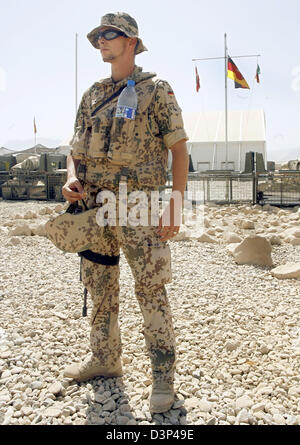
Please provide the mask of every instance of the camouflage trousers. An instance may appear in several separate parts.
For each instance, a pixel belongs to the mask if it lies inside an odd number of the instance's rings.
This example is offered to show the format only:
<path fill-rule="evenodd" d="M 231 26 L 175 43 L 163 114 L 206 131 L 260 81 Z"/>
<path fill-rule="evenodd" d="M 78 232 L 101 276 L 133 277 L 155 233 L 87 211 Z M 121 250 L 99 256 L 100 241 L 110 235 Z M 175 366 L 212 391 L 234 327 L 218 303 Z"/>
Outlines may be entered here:
<path fill-rule="evenodd" d="M 156 233 L 157 227 L 153 226 L 113 226 L 106 226 L 104 232 L 104 240 L 99 240 L 98 252 L 103 252 L 103 241 L 111 254 L 118 255 L 122 251 L 130 267 L 135 283 L 135 292 L 144 320 L 143 332 L 153 372 L 173 372 L 175 365 L 175 339 L 172 321 L 172 316 L 165 285 L 171 281 L 171 258 L 170 249 L 167 243 L 161 241 Z M 84 258 L 81 265 L 82 281 L 90 295 L 93 303 L 90 318 L 91 331 L 90 336 L 90 344 L 93 355 L 99 359 L 105 366 L 113 366 L 122 353 L 121 337 L 118 318 L 119 308 L 119 280 L 120 272 L 119 265 L 109 266 L 94 263 Z"/>

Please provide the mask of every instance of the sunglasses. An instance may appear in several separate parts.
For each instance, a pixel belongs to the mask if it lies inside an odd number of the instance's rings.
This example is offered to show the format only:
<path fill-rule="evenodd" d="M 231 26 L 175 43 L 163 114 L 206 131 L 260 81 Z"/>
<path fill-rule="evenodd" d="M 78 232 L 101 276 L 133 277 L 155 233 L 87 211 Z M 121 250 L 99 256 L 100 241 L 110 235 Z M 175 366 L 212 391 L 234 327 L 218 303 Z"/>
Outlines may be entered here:
<path fill-rule="evenodd" d="M 120 36 L 122 36 L 127 37 L 124 32 L 117 30 L 106 30 L 104 31 L 99 33 L 98 38 L 99 41 L 102 37 L 106 40 L 112 40 L 117 38 Z"/>

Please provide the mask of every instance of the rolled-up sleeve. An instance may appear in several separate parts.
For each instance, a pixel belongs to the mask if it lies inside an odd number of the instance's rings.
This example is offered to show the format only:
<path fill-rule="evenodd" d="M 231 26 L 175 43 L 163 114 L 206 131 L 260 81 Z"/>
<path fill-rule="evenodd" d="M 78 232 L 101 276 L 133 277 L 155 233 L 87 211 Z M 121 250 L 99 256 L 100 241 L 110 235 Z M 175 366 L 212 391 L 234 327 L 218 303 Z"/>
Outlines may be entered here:
<path fill-rule="evenodd" d="M 182 116 L 182 111 L 178 104 L 172 88 L 167 81 L 160 80 L 157 85 L 155 97 L 155 105 L 154 109 L 155 113 L 155 118 L 159 128 L 160 133 L 167 148 L 171 148 L 175 143 L 181 140 L 188 140 L 188 137 L 184 127 Z"/>
<path fill-rule="evenodd" d="M 83 96 L 81 101 L 77 112 L 76 119 L 74 127 L 74 133 L 72 138 L 69 143 L 71 147 L 71 154 L 73 158 L 79 160 L 83 159 L 87 152 L 87 148 L 88 140 L 87 129 L 91 126 L 90 119 L 88 110 L 87 91 Z"/>

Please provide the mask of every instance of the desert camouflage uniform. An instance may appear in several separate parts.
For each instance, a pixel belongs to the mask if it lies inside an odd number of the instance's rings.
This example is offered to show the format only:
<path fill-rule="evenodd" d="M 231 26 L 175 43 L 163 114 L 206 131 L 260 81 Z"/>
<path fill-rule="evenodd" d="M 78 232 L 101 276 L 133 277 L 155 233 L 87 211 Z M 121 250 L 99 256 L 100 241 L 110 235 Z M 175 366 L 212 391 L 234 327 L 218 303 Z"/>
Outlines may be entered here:
<path fill-rule="evenodd" d="M 122 86 L 127 85 L 127 79 L 114 83 L 111 78 L 96 83 L 84 94 L 79 108 L 75 126 L 75 133 L 71 142 L 73 159 L 80 159 L 85 171 L 78 175 L 88 196 L 87 201 L 89 208 L 95 207 L 95 200 L 99 190 L 110 190 L 118 196 L 120 182 L 127 185 L 127 192 L 143 190 L 150 199 L 150 193 L 165 184 L 168 158 L 168 148 L 178 141 L 187 138 L 183 125 L 180 109 L 169 84 L 164 81 L 152 82 L 154 74 L 142 72 L 142 68 L 136 67 L 131 77 L 136 81 L 136 89 L 138 96 L 138 107 L 136 120 L 130 123 L 125 134 L 113 126 L 119 123 L 113 118 L 118 98 L 113 100 L 98 113 L 93 114 L 93 110 Z M 171 372 L 175 367 L 175 341 L 170 307 L 167 296 L 165 285 L 171 281 L 171 262 L 170 249 L 167 242 L 162 242 L 156 233 L 157 227 L 151 225 L 134 227 L 129 224 L 128 225 L 105 226 L 103 239 L 96 241 L 92 250 L 103 254 L 103 241 L 106 245 L 105 254 L 118 255 L 121 247 L 131 269 L 135 282 L 135 291 L 144 319 L 144 335 L 152 366 L 153 372 Z M 84 285 L 90 293 L 93 303 L 90 340 L 92 352 L 105 366 L 113 366 L 122 351 L 118 319 L 119 303 L 119 266 L 106 266 L 83 259 L 82 266 L 82 279 Z M 122 168 L 125 164 L 128 168 L 125 176 Z"/>

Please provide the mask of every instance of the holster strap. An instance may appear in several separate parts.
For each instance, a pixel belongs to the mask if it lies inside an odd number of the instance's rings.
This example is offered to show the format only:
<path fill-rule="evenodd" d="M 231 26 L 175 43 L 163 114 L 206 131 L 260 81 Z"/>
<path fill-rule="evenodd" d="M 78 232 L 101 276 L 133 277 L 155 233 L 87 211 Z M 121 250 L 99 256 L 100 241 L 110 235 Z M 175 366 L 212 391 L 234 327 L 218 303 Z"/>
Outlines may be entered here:
<path fill-rule="evenodd" d="M 79 256 L 84 258 L 95 263 L 110 266 L 119 265 L 120 255 L 112 256 L 99 254 L 94 252 L 90 250 L 86 250 L 77 254 L 79 255 Z"/>

